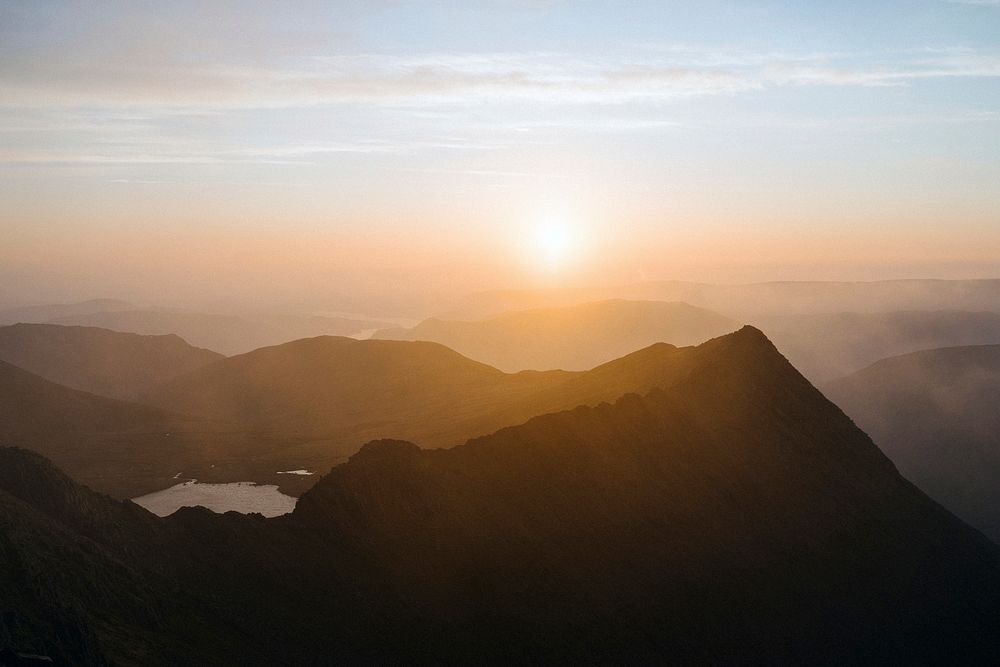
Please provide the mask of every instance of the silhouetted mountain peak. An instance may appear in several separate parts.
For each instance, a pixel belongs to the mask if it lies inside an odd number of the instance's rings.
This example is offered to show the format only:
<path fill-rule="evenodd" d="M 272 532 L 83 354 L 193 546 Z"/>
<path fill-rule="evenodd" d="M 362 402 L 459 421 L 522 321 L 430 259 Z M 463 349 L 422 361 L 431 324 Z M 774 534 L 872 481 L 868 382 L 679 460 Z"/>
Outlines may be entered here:
<path fill-rule="evenodd" d="M 739 340 L 754 341 L 759 344 L 767 345 L 773 349 L 774 346 L 763 332 L 755 326 L 747 324 L 729 336 Z"/>
<path fill-rule="evenodd" d="M 704 344 L 705 349 L 720 349 L 724 347 L 732 350 L 739 349 L 749 351 L 755 351 L 762 355 L 777 355 L 783 359 L 777 349 L 765 334 L 759 329 L 752 325 L 745 325 L 736 331 L 713 339 Z"/>
<path fill-rule="evenodd" d="M 355 454 L 350 457 L 350 461 L 362 462 L 373 461 L 383 461 L 393 459 L 404 459 L 422 451 L 417 445 L 409 441 L 393 439 L 379 439 L 367 443 Z"/>
<path fill-rule="evenodd" d="M 97 542 L 155 584 L 161 574 L 169 586 L 157 599 L 197 610 L 198 621 L 183 615 L 165 636 L 187 653 L 196 640 L 219 652 L 245 650 L 261 662 L 397 662 L 420 655 L 441 663 L 602 661 L 785 664 L 954 662 L 985 665 L 994 653 L 1000 563 L 996 549 L 902 478 L 861 431 L 799 375 L 757 328 L 749 327 L 695 347 L 653 346 L 632 359 L 628 374 L 642 369 L 659 381 L 639 394 L 615 390 L 609 400 L 540 415 L 450 449 L 424 450 L 405 440 L 373 440 L 303 495 L 291 516 L 272 519 L 193 509 L 159 520 L 85 491 L 61 522 Z M 123 594 L 94 609 L 109 610 L 107 623 L 92 622 L 111 646 L 131 650 L 130 621 L 149 603 L 120 604 L 138 589 L 126 571 L 112 590 Z M 35 581 L 65 573 L 98 591 L 108 578 L 89 557 L 64 558 L 62 549 Z M 430 418 L 447 424 L 469 386 L 461 385 Z M 391 391 L 397 373 L 391 366 L 370 383 L 380 392 Z M 580 380 L 608 382 L 618 371 L 613 365 L 596 376 L 565 374 Z M 317 364 L 309 358 L 286 375 L 294 383 Z M 39 467 L 40 486 L 59 498 L 45 469 Z M 62 589 L 40 599 L 63 600 Z"/>
<path fill-rule="evenodd" d="M 744 378 L 752 374 L 762 379 L 785 381 L 793 377 L 796 388 L 812 387 L 781 353 L 761 330 L 751 325 L 746 325 L 737 331 L 708 341 L 696 349 L 703 362 L 710 361 L 717 366 L 724 367 Z"/>
<path fill-rule="evenodd" d="M 649 440 L 643 429 L 686 429 L 696 422 L 716 436 L 730 439 L 732 452 L 742 451 L 747 460 L 767 460 L 772 441 L 756 451 L 757 433 L 779 433 L 786 446 L 810 453 L 816 466 L 876 470 L 896 474 L 892 465 L 854 424 L 797 372 L 758 328 L 748 326 L 695 347 L 679 348 L 659 343 L 597 369 L 599 378 L 622 373 L 624 369 L 642 369 L 657 374 L 647 391 L 623 393 L 606 402 L 556 411 L 472 440 L 451 450 L 422 450 L 412 443 L 399 440 L 372 440 L 345 464 L 334 469 L 301 498 L 299 507 L 309 515 L 331 501 L 336 506 L 354 506 L 339 495 L 363 492 L 368 482 L 380 487 L 384 504 L 401 497 L 393 483 L 408 488 L 433 470 L 441 471 L 489 456 L 499 456 L 506 462 L 536 455 L 547 469 L 577 465 L 571 457 L 591 458 L 595 452 L 579 449 L 573 442 L 592 428 L 607 438 L 600 456 L 615 452 L 628 458 L 636 456 L 633 440 Z M 783 423 L 790 418 L 801 427 L 801 433 L 787 430 Z M 524 474 L 536 475 L 525 461 Z M 424 489 L 434 489 L 436 481 Z M 525 442 L 536 443 L 525 449 Z"/>

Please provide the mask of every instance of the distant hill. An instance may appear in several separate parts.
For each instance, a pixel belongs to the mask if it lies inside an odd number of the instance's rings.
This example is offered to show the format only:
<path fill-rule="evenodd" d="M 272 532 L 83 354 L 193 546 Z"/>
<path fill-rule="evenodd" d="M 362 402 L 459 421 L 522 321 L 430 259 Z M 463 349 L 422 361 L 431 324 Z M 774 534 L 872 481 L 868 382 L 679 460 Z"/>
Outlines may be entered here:
<path fill-rule="evenodd" d="M 165 310 L 116 310 L 55 318 L 50 321 L 55 324 L 88 326 L 147 335 L 176 334 L 194 346 L 205 348 L 227 355 L 240 354 L 262 347 L 319 335 L 354 335 L 388 326 L 385 322 L 350 319 L 336 317 L 281 315 L 241 316 Z"/>
<path fill-rule="evenodd" d="M 646 301 L 610 300 L 560 308 L 546 308 L 509 313 L 479 321 L 463 321 L 428 319 L 409 329 L 397 328 L 380 330 L 372 337 L 381 339 L 434 341 L 443 344 L 467 356 L 509 372 L 531 369 L 542 370 L 550 369 L 585 370 L 658 342 L 665 342 L 680 346 L 693 345 L 739 328 L 737 322 L 713 312 L 686 304 Z"/>
<path fill-rule="evenodd" d="M 944 505 L 1000 543 L 1000 371 L 1000 344 L 928 350 L 882 360 L 856 373 L 825 385 L 824 392 L 873 437 L 907 477 Z"/>
<path fill-rule="evenodd" d="M 28 431 L 89 430 L 122 430 L 145 426 L 163 420 L 167 414 L 156 408 L 129 403 L 99 396 L 61 386 L 0 360 L 0 386 L 4 400 L 0 402 L 0 433 L 9 438 L 20 438 Z"/>
<path fill-rule="evenodd" d="M 1000 550 L 908 483 L 863 432 L 794 370 L 758 330 L 748 328 L 699 346 L 674 350 L 663 388 L 604 404 L 548 414 L 448 450 L 427 451 L 403 441 L 373 441 L 304 494 L 293 514 L 272 519 L 187 509 L 164 520 L 86 493 L 27 451 L 0 449 L 0 523 L 17 531 L 0 533 L 5 600 L 13 598 L 11 644 L 48 655 L 157 664 L 238 662 L 242 664 L 433 663 L 939 664 L 995 664 L 1000 654 Z"/>
<path fill-rule="evenodd" d="M 612 287 L 588 288 L 560 288 L 529 290 L 500 290 L 471 294 L 443 315 L 444 319 L 473 320 L 518 310 L 567 306 L 609 299 L 681 301 L 746 321 L 769 315 L 853 312 L 879 312 L 909 310 L 935 310 L 1000 311 L 1000 280 L 928 280 L 921 279 L 864 282 L 796 281 L 737 284 L 716 284 L 669 281 L 648 282 Z"/>
<path fill-rule="evenodd" d="M 436 343 L 320 337 L 263 349 L 217 362 L 167 383 L 144 400 L 173 412 L 236 424 L 253 429 L 354 444 L 354 450 L 368 439 L 390 437 L 407 438 L 427 447 L 453 446 L 475 435 L 527 420 L 542 410 L 562 409 L 616 399 L 625 393 L 650 390 L 661 378 L 652 376 L 677 352 L 675 347 L 661 344 L 636 354 L 647 361 L 635 365 L 629 357 L 583 373 L 554 371 L 507 374 Z M 589 382 L 585 379 L 593 373 L 601 381 Z"/>
<path fill-rule="evenodd" d="M 107 398 L 56 384 L 5 362 L 0 363 L 0 445 L 20 444 L 44 454 L 90 487 L 120 498 L 132 497 L 172 486 L 179 474 L 211 481 L 255 480 L 255 472 L 262 481 L 282 478 L 274 472 L 290 469 L 267 459 L 266 454 L 275 451 L 287 455 L 302 441 L 274 435 L 265 437 L 249 431 L 245 426 L 193 419 L 172 414 L 154 407 Z M 293 479 L 285 482 L 299 493 L 305 489 L 304 479 Z"/>
<path fill-rule="evenodd" d="M 190 346 L 177 335 L 148 336 L 117 332 L 98 328 L 41 324 L 18 324 L 0 328 L 0 359 L 59 384 L 93 393 L 120 399 L 131 399 L 176 376 L 196 369 L 224 357 L 220 354 Z"/>
<path fill-rule="evenodd" d="M 0 310 L 0 326 L 9 324 L 46 322 L 61 317 L 72 317 L 88 315 L 103 312 L 109 312 L 134 309 L 134 305 L 124 301 L 113 299 L 95 299 L 82 302 L 66 304 L 51 304 L 19 307 Z"/>
<path fill-rule="evenodd" d="M 661 343 L 582 374 L 559 371 L 506 374 L 436 344 L 322 337 L 298 341 L 219 361 L 178 377 L 142 399 L 163 409 L 114 401 L 61 386 L 6 364 L 0 371 L 10 379 L 4 393 L 8 422 L 0 421 L 0 443 L 21 442 L 39 450 L 90 486 L 119 497 L 132 497 L 164 488 L 192 477 L 205 482 L 251 481 L 279 485 L 284 492 L 298 495 L 310 487 L 317 477 L 284 475 L 280 471 L 303 469 L 322 472 L 342 462 L 370 438 L 409 437 L 428 447 L 457 445 L 471 437 L 522 422 L 542 412 L 614 400 L 627 392 L 646 392 L 675 367 L 678 349 Z"/>
<path fill-rule="evenodd" d="M 167 436 L 184 421 L 155 408 L 99 396 L 59 385 L 0 360 L 0 444 L 21 444 L 40 452 L 75 474 L 83 483 L 125 495 L 135 490 L 156 489 L 156 482 L 148 480 L 149 476 L 169 479 L 174 469 L 184 458 L 181 442 Z M 157 473 L 158 466 L 165 459 L 172 462 Z"/>
<path fill-rule="evenodd" d="M 882 313 L 839 313 L 816 315 L 789 315 L 761 318 L 754 321 L 805 376 L 814 382 L 823 383 L 857 371 L 880 359 L 920 350 L 965 345 L 1000 344 L 1000 312 L 932 311 L 897 311 Z"/>

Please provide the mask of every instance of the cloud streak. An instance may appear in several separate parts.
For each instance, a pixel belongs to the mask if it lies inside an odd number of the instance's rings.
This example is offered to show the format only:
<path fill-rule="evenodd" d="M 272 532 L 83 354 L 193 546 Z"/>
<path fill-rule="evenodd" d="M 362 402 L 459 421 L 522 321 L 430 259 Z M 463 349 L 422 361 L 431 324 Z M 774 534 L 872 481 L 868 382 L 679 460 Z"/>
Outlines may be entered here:
<path fill-rule="evenodd" d="M 120 107 L 211 110 L 295 107 L 326 105 L 465 106 L 498 102 L 529 102 L 535 104 L 616 104 L 634 101 L 665 102 L 676 99 L 746 93 L 777 86 L 905 86 L 925 78 L 1000 77 L 1000 53 L 956 50 L 924 54 L 894 54 L 895 58 L 869 65 L 845 55 L 745 53 L 647 53 L 609 58 L 584 57 L 565 53 L 424 54 L 407 56 L 376 54 L 309 57 L 282 66 L 170 62 L 133 64 L 120 61 L 82 61 L 36 60 L 7 64 L 0 73 L 0 105 L 7 107 Z"/>
<path fill-rule="evenodd" d="M 557 52 L 378 54 L 297 57 L 281 64 L 227 65 L 177 61 L 129 63 L 119 59 L 64 62 L 54 58 L 0 64 L 0 163 L 10 165 L 311 165 L 328 163 L 340 156 L 349 160 L 423 154 L 429 151 L 486 152 L 526 146 L 544 133 L 654 132 L 701 123 L 699 119 L 666 119 L 661 109 L 683 100 L 722 98 L 798 88 L 835 87 L 902 87 L 937 78 L 1000 77 L 1000 53 L 968 48 L 920 49 L 873 54 L 716 51 L 687 47 L 647 45 L 624 54 L 599 57 Z M 273 136 L 249 130 L 222 132 L 232 118 L 284 114 L 287 109 L 300 109 L 315 124 Z M 831 122 L 820 118 L 781 122 L 808 126 Z M 338 118 L 346 118 L 355 126 L 338 128 Z M 390 114 L 365 124 L 372 112 Z M 405 120 L 406 132 L 392 129 Z M 342 115 L 327 117 L 325 108 Z"/>

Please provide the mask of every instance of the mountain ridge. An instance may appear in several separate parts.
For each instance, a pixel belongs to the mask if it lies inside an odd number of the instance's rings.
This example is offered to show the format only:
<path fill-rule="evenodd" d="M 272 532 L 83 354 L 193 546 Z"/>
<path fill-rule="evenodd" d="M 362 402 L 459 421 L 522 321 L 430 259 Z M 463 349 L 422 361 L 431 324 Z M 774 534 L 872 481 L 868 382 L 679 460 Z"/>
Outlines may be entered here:
<path fill-rule="evenodd" d="M 114 541 L 94 530 L 96 543 L 140 572 L 156 571 L 166 582 L 195 596 L 204 614 L 195 637 L 190 623 L 167 623 L 157 639 L 174 653 L 186 647 L 188 662 L 210 664 L 225 650 L 251 664 L 320 664 L 341 660 L 465 663 L 471 661 L 652 661 L 839 664 L 955 661 L 979 664 L 1000 656 L 1000 550 L 908 483 L 854 423 L 804 379 L 758 330 L 749 328 L 674 354 L 689 358 L 665 387 L 539 416 L 449 449 L 427 450 L 399 440 L 372 441 L 303 494 L 293 514 L 272 519 L 187 509 L 165 519 L 131 520 L 118 505 L 98 500 L 125 533 Z M 118 635 L 86 619 L 109 611 L 101 601 L 82 616 L 98 647 L 119 654 L 124 650 Z M 77 573 L 89 561 L 75 558 L 42 565 Z M 36 628 L 42 649 L 51 635 L 37 621 L 22 627 Z M 86 530 L 86 520 L 67 517 L 66 529 Z"/>
<path fill-rule="evenodd" d="M 149 335 L 177 334 L 193 345 L 211 350 L 229 356 L 310 336 L 325 334 L 352 335 L 387 325 L 386 322 L 335 317 L 294 315 L 263 315 L 243 314 L 239 315 L 160 309 L 134 309 L 97 312 L 59 317 L 47 321 L 52 324 L 92 326 L 118 331 Z"/>
<path fill-rule="evenodd" d="M 20 323 L 0 328 L 0 359 L 56 383 L 76 389 L 123 400 L 135 400 L 143 393 L 175 376 L 191 371 L 224 357 L 218 353 L 191 346 L 176 334 L 156 335 L 139 335 L 91 327 Z"/>
<path fill-rule="evenodd" d="M 876 312 L 905 309 L 920 310 L 958 308 L 968 310 L 988 310 L 1000 312 L 999 279 L 942 280 L 938 279 L 892 279 L 876 281 L 779 281 L 748 283 L 703 283 L 679 281 L 656 281 L 607 287 L 555 288 L 531 290 L 496 290 L 469 294 L 445 314 L 453 319 L 479 318 L 508 311 L 536 307 L 562 306 L 611 298 L 681 301 L 739 318 L 750 320 L 765 315 L 797 313 L 826 313 L 844 311 Z"/>
<path fill-rule="evenodd" d="M 398 328 L 378 330 L 372 337 L 377 339 L 424 340 L 442 343 L 471 358 L 482 361 L 507 372 L 531 369 L 586 370 L 657 342 L 665 342 L 680 346 L 693 345 L 737 329 L 739 323 L 717 313 L 681 302 L 644 301 L 613 299 L 563 307 L 541 308 L 510 312 L 475 321 L 464 321 L 430 318 L 409 329 Z"/>

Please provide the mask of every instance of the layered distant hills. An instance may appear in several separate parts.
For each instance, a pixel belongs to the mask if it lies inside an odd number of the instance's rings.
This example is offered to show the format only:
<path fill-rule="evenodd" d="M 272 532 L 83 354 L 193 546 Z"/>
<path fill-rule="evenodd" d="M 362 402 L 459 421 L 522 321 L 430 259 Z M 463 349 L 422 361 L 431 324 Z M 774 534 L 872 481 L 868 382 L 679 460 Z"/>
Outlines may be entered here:
<path fill-rule="evenodd" d="M 944 347 L 1000 343 L 1000 312 L 972 312 L 952 310 L 898 311 L 872 313 L 834 313 L 810 315 L 790 315 L 766 317 L 755 321 L 796 367 L 813 382 L 823 383 L 857 371 L 881 359 L 915 351 Z"/>
<path fill-rule="evenodd" d="M 165 418 L 167 413 L 152 407 L 123 402 L 79 391 L 53 383 L 0 360 L 0 379 L 4 400 L 0 402 L 0 432 L 8 439 L 21 439 L 26 433 L 35 431 L 80 430 L 88 431 L 97 430 L 120 431 L 144 426 Z"/>
<path fill-rule="evenodd" d="M 168 434 L 175 429 L 178 420 L 158 409 L 103 397 L 58 385 L 0 360 L 0 444 L 11 445 L 16 443 L 36 450 L 56 460 L 88 484 L 100 489 L 124 495 L 165 486 L 178 459 L 183 459 Z M 171 462 L 151 480 L 146 477 L 165 459 Z"/>
<path fill-rule="evenodd" d="M 79 303 L 36 306 L 0 310 L 0 325 L 22 323 L 44 323 L 90 327 L 146 335 L 178 335 L 191 345 L 227 355 L 244 353 L 261 347 L 319 335 L 336 335 L 351 336 L 365 334 L 390 326 L 389 322 L 348 317 L 334 317 L 288 313 L 219 314 L 160 308 L 141 308 L 126 302 L 108 299 L 98 299 Z"/>
<path fill-rule="evenodd" d="M 442 343 L 470 357 L 508 371 L 555 368 L 573 370 L 589 368 L 655 342 L 666 342 L 681 346 L 695 344 L 738 328 L 737 321 L 709 310 L 684 303 L 613 300 L 566 306 L 517 311 L 477 320 L 427 319 L 411 329 L 395 328 L 376 331 L 374 339 L 424 340 Z M 888 311 L 884 312 L 841 312 L 753 316 L 753 323 L 763 329 L 795 366 L 812 381 L 822 383 L 852 373 L 880 359 L 912 351 L 948 346 L 1000 343 L 1000 312 L 947 310 Z M 743 313 L 757 308 L 751 300 L 734 307 Z"/>
<path fill-rule="evenodd" d="M 549 371 L 508 374 L 430 342 L 364 341 L 337 337 L 318 337 L 262 349 L 236 357 L 217 359 L 140 393 L 142 405 L 112 400 L 57 384 L 9 364 L 0 365 L 0 381 L 5 381 L 7 420 L 0 434 L 4 442 L 20 441 L 30 444 L 94 487 L 119 496 L 133 496 L 167 487 L 180 475 L 205 481 L 249 481 L 277 483 L 290 493 L 299 493 L 313 483 L 313 478 L 278 475 L 279 471 L 299 469 L 325 471 L 357 450 L 368 439 L 389 437 L 408 438 L 428 447 L 450 446 L 545 412 L 612 401 L 629 392 L 646 392 L 684 369 L 684 355 L 674 346 L 657 344 L 586 372 Z M 85 328 L 48 326 L 0 328 L 0 341 L 8 329 L 31 339 L 20 344 L 21 361 L 40 371 L 92 389 L 112 383 L 108 395 L 132 395 L 157 368 L 167 374 L 171 369 L 159 363 L 161 347 L 175 348 L 181 341 L 168 337 L 142 337 Z M 191 359 L 208 360 L 201 350 L 180 346 Z M 146 368 L 128 366 L 138 353 L 150 364 Z M 103 356 L 109 343 L 120 354 Z"/>
<path fill-rule="evenodd" d="M 475 320 L 514 311 L 541 308 L 561 307 L 611 299 L 645 300 L 688 303 L 746 321 L 773 315 L 930 310 L 1000 311 L 1000 280 L 939 280 L 913 279 L 864 282 L 794 281 L 741 284 L 715 284 L 674 281 L 647 282 L 613 287 L 518 290 L 500 290 L 471 294 L 442 316 L 446 319 Z"/>
<path fill-rule="evenodd" d="M 19 444 L 45 454 L 90 487 L 121 498 L 133 497 L 171 486 L 180 476 L 215 481 L 280 481 L 297 494 L 306 488 L 308 479 L 281 477 L 276 473 L 296 466 L 283 466 L 284 461 L 299 462 L 295 447 L 303 445 L 303 439 L 274 433 L 264 435 L 237 423 L 225 423 L 179 415 L 147 405 L 117 400 L 59 385 L 0 360 L 0 445 Z M 320 446 L 326 461 L 340 461 L 346 456 L 343 451 Z M 340 444 L 349 453 L 357 450 L 361 443 Z"/>
<path fill-rule="evenodd" d="M 509 374 L 470 359 L 437 343 L 321 337 L 293 342 L 226 359 L 172 380 L 143 400 L 172 412 L 241 426 L 264 433 L 292 435 L 307 443 L 280 454 L 288 468 L 326 469 L 370 439 L 392 437 L 412 440 L 425 447 L 455 446 L 473 436 L 518 423 L 543 412 L 612 401 L 629 392 L 646 392 L 685 370 L 685 356 L 678 348 L 660 343 L 584 372 L 548 371 Z"/>
<path fill-rule="evenodd" d="M 1000 543 L 1000 344 L 928 350 L 882 360 L 858 372 L 824 386 L 824 391 L 858 423 L 896 463 L 904 475 L 966 520 Z"/>
<path fill-rule="evenodd" d="M 585 370 L 658 342 L 665 342 L 680 346 L 693 345 L 737 329 L 739 323 L 716 313 L 682 303 L 612 300 L 559 308 L 546 308 L 510 313 L 478 321 L 427 319 L 411 329 L 398 328 L 379 330 L 373 338 L 403 340 L 420 340 L 438 342 L 472 358 L 509 372 L 527 369 Z"/>
<path fill-rule="evenodd" d="M 244 353 L 265 346 L 278 344 L 306 337 L 321 335 L 353 335 L 387 326 L 385 322 L 333 317 L 309 316 L 241 316 L 158 310 L 122 310 L 61 317 L 51 320 L 56 324 L 89 326 L 149 335 L 177 334 L 190 344 L 228 355 Z"/>
<path fill-rule="evenodd" d="M 63 304 L 49 304 L 0 309 L 0 325 L 23 323 L 38 323 L 45 322 L 62 317 L 70 317 L 91 315 L 97 313 L 136 309 L 134 305 L 128 302 L 115 299 L 93 299 L 87 301 Z"/>
<path fill-rule="evenodd" d="M 91 327 L 79 327 L 44 324 L 18 324 L 0 328 L 0 359 L 57 383 L 89 392 L 122 399 L 133 399 L 170 379 L 223 358 L 221 354 L 191 346 L 176 335 L 144 336 Z"/>
<path fill-rule="evenodd" d="M 279 484 L 284 492 L 299 495 L 314 483 L 315 476 L 278 475 L 281 470 L 325 471 L 342 462 L 368 440 L 390 437 L 415 442 L 424 447 L 448 447 L 540 414 L 614 400 L 629 392 L 644 394 L 684 369 L 677 348 L 654 340 L 688 345 L 736 328 L 735 321 L 699 307 L 677 303 L 610 301 L 516 312 L 477 321 L 427 320 L 412 329 L 381 330 L 376 337 L 434 339 L 441 343 L 382 340 L 362 341 L 330 336 L 302 339 L 228 358 L 189 344 L 176 335 L 140 335 L 87 327 L 46 324 L 18 324 L 0 328 L 1 375 L 26 371 L 52 383 L 12 383 L 6 396 L 8 406 L 27 405 L 27 410 L 10 409 L 8 427 L 0 442 L 11 442 L 10 435 L 44 452 L 73 475 L 100 490 L 125 498 L 154 491 L 188 478 L 217 482 L 244 481 Z M 940 375 L 887 380 L 922 398 L 906 399 L 912 407 L 943 392 L 962 397 L 962 407 L 918 409 L 920 418 L 900 418 L 903 399 L 884 400 L 868 394 L 883 381 L 872 371 L 825 387 L 917 483 L 996 539 L 993 456 L 987 407 L 997 394 L 993 385 L 972 383 L 958 392 L 945 372 Z M 773 315 L 757 320 L 789 360 L 813 382 L 827 383 L 884 357 L 924 348 L 1000 341 L 1000 313 L 939 310 Z M 104 300 L 18 313 L 45 316 L 73 311 L 80 317 L 134 317 L 130 304 Z M 983 301 L 978 282 L 960 286 L 945 282 L 937 291 Z M 127 401 L 73 411 L 98 397 L 66 393 L 67 388 Z M 157 416 L 138 425 L 133 415 L 149 413 L 152 405 Z M 123 413 L 116 419 L 92 420 L 87 414 Z M 527 368 L 560 368 L 574 371 L 506 372 Z M 905 283 L 891 284 L 896 289 L 925 287 Z M 35 404 L 51 405 L 51 412 L 33 410 Z M 948 457 L 958 447 L 966 453 Z"/>
<path fill-rule="evenodd" d="M 907 482 L 864 433 L 805 380 L 756 329 L 746 328 L 693 348 L 658 347 L 660 366 L 633 358 L 628 366 L 656 373 L 655 388 L 605 403 L 546 414 L 451 449 L 427 451 L 397 439 L 372 442 L 304 494 L 293 514 L 273 519 L 186 509 L 164 520 L 82 489 L 37 456 L 21 450 L 0 449 L 0 581 L 5 582 L 0 637 L 9 649 L 86 664 L 254 664 L 560 662 L 811 664 L 993 664 L 1000 656 L 1000 550 Z M 420 345 L 377 340 L 374 345 Z M 409 391 L 407 382 L 384 393 Z"/>

